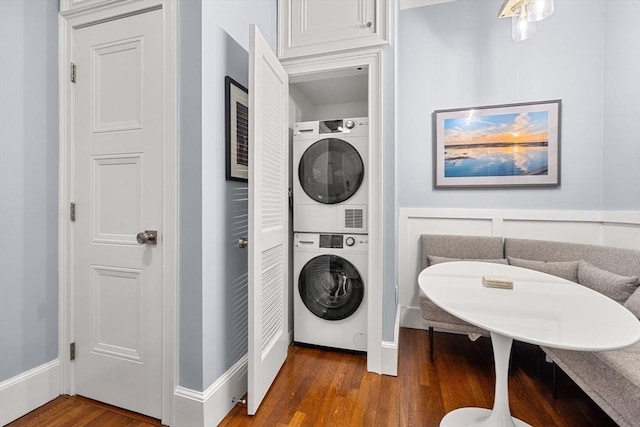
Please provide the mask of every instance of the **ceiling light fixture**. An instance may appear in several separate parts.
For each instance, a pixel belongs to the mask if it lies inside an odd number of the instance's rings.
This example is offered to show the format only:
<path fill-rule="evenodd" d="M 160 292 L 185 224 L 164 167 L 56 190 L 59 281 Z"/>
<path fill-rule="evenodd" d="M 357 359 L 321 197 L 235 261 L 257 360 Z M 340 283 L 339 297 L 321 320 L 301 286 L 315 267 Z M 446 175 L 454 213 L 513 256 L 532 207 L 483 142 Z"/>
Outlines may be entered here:
<path fill-rule="evenodd" d="M 499 18 L 512 17 L 512 40 L 519 41 L 525 40 L 533 36 L 536 32 L 536 23 L 546 18 L 552 14 L 554 10 L 554 0 L 505 0 L 500 9 L 498 15 Z"/>

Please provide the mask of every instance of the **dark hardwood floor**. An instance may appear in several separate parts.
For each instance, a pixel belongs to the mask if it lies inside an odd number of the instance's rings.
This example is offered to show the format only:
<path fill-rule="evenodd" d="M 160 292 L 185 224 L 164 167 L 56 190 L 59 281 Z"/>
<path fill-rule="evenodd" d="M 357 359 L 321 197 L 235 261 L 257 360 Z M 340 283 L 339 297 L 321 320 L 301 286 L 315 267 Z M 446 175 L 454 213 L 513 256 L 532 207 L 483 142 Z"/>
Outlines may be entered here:
<path fill-rule="evenodd" d="M 160 426 L 161 421 L 79 396 L 59 396 L 59 397 L 15 421 L 11 423 L 6 427 L 53 427 L 90 426 L 94 427 L 105 426 L 141 427 Z"/>
<path fill-rule="evenodd" d="M 486 337 L 472 343 L 466 336 L 436 333 L 435 361 L 432 365 L 428 360 L 428 338 L 425 330 L 401 329 L 398 377 L 382 376 L 366 372 L 365 355 L 298 346 L 291 346 L 287 360 L 255 417 L 246 416 L 246 406 L 238 404 L 222 422 L 220 426 L 368 426 L 419 426 L 423 427 L 438 426 L 441 419 L 447 412 L 462 406 L 492 407 L 494 379 L 491 343 Z M 565 375 L 559 375 L 559 399 L 553 399 L 551 387 L 551 366 L 545 362 L 541 380 L 537 378 L 537 347 L 515 342 L 512 374 L 509 379 L 510 397 L 512 414 L 534 426 L 599 427 L 612 427 L 617 425 Z M 15 422 L 9 426 L 140 426 L 159 425 L 158 421 L 82 398 L 61 397 Z"/>

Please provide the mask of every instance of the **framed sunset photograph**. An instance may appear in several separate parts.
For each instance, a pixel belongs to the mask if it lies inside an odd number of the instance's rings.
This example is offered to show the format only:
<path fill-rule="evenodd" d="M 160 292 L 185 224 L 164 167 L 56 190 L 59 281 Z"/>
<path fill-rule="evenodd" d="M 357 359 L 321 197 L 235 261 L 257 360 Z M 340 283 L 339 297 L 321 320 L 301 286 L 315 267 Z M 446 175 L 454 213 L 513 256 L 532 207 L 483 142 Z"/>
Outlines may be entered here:
<path fill-rule="evenodd" d="M 544 101 L 443 110 L 437 110 L 433 112 L 434 188 L 469 187 L 560 186 L 560 128 L 561 100 Z"/>

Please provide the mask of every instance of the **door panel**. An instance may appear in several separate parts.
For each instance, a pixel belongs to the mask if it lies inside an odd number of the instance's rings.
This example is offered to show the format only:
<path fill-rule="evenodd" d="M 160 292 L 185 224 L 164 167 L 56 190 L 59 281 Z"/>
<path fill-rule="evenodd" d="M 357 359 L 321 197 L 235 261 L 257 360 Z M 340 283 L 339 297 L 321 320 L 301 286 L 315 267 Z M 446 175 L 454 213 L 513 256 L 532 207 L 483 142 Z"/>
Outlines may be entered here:
<path fill-rule="evenodd" d="M 288 345 L 288 234 L 289 226 L 288 203 L 288 101 L 288 76 L 257 28 L 252 25 L 250 39 L 249 89 L 249 305 L 249 326 L 248 413 L 254 415 L 286 358 Z"/>
<path fill-rule="evenodd" d="M 75 184 L 76 196 L 74 304 L 76 353 L 75 370 L 76 393 L 117 406 L 159 418 L 161 414 L 162 234 L 162 111 L 162 12 L 158 10 L 103 23 L 76 30 L 74 56 L 77 68 L 75 91 Z M 136 234 L 148 229 L 158 231 L 158 245 L 142 245 L 137 242 Z"/>

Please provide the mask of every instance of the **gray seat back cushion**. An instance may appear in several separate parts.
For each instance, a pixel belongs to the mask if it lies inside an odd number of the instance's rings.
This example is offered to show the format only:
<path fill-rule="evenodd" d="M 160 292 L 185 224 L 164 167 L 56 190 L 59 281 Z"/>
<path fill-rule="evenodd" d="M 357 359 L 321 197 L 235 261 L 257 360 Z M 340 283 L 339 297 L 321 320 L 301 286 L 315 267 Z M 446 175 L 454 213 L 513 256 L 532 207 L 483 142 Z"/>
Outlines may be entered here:
<path fill-rule="evenodd" d="M 447 262 L 464 261 L 474 261 L 479 262 L 494 263 L 508 265 L 508 260 L 503 258 L 493 259 L 471 259 L 453 258 L 428 255 L 427 258 L 428 258 L 429 266 Z"/>
<path fill-rule="evenodd" d="M 575 261 L 584 260 L 602 269 L 624 276 L 640 276 L 640 251 L 628 249 L 624 249 L 593 245 L 525 239 L 505 238 L 505 255 L 518 258 L 541 261 Z"/>
<path fill-rule="evenodd" d="M 578 271 L 579 261 L 565 261 L 561 262 L 549 261 L 540 261 L 516 258 L 509 256 L 507 258 L 510 265 L 535 270 L 563 278 L 574 282 L 578 282 Z"/>
<path fill-rule="evenodd" d="M 634 315 L 640 319 L 640 288 L 637 288 L 635 292 L 628 298 L 624 305 L 624 307 L 631 311 Z"/>
<path fill-rule="evenodd" d="M 635 291 L 638 287 L 640 279 L 636 276 L 631 277 L 618 275 L 599 268 L 585 261 L 580 261 L 578 268 L 578 282 L 609 297 L 619 303 L 624 304 Z"/>
<path fill-rule="evenodd" d="M 460 258 L 469 260 L 476 259 L 495 259 L 504 258 L 503 239 L 499 237 L 469 236 L 443 235 L 436 235 L 426 234 L 421 236 L 421 258 L 420 256 L 421 270 L 429 266 L 428 256 L 435 256 L 453 258 Z"/>

